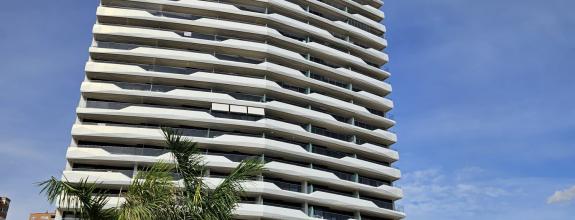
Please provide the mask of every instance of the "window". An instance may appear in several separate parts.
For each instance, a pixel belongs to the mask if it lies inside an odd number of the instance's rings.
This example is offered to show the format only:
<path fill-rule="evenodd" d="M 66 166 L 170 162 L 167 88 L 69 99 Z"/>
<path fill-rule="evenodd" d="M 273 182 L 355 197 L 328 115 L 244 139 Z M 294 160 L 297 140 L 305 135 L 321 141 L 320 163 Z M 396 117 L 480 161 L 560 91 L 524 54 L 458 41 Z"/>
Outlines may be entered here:
<path fill-rule="evenodd" d="M 392 200 L 384 199 L 360 195 L 360 199 L 371 201 L 377 205 L 378 207 L 393 210 L 394 208 L 394 204 Z"/>
<path fill-rule="evenodd" d="M 349 141 L 351 137 L 351 135 L 342 134 L 330 131 L 324 128 L 319 127 L 311 125 L 311 132 L 317 134 L 329 137 L 340 140 L 345 141 Z"/>
<path fill-rule="evenodd" d="M 351 154 L 335 150 L 333 150 L 329 148 L 317 145 L 313 145 L 312 150 L 313 153 L 319 154 L 336 158 L 342 158 L 348 156 L 352 156 Z"/>
<path fill-rule="evenodd" d="M 302 183 L 298 182 L 289 181 L 278 178 L 266 177 L 264 177 L 264 181 L 272 183 L 279 187 L 281 189 L 289 191 L 298 192 L 302 192 Z"/>
<path fill-rule="evenodd" d="M 354 174 L 352 173 L 345 172 L 331 169 L 325 166 L 318 165 L 314 164 L 313 168 L 315 169 L 324 171 L 329 172 L 334 174 L 339 178 L 343 180 L 352 181 L 354 181 Z"/>
<path fill-rule="evenodd" d="M 333 210 L 325 207 L 317 206 L 313 206 L 314 213 L 313 213 L 315 218 L 316 217 L 331 220 L 344 220 L 353 219 L 353 213 L 349 212 L 339 211 Z"/>
<path fill-rule="evenodd" d="M 289 202 L 281 200 L 278 200 L 266 198 L 264 196 L 263 200 L 263 204 L 266 205 L 275 206 L 285 208 L 298 210 L 302 210 L 303 207 L 301 203 L 297 203 Z"/>
<path fill-rule="evenodd" d="M 358 181 L 360 183 L 372 186 L 377 187 L 384 185 L 391 185 L 391 182 L 386 180 L 381 180 L 367 177 L 363 176 L 359 176 Z"/>

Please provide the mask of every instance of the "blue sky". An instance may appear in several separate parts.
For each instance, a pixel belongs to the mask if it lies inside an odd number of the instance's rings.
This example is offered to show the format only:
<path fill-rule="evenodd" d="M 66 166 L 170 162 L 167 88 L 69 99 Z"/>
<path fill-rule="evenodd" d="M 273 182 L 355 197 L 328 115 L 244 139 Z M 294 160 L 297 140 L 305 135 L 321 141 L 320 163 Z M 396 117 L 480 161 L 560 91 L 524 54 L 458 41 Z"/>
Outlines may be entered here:
<path fill-rule="evenodd" d="M 482 0 L 388 0 L 385 7 L 392 75 L 396 108 L 394 112 L 400 141 L 395 147 L 399 149 L 402 159 L 397 165 L 403 170 L 404 179 L 399 182 L 407 197 L 401 202 L 411 220 L 439 219 L 450 220 L 509 219 L 536 220 L 568 220 L 575 216 L 575 112 L 575 44 L 572 40 L 575 33 L 575 0 Z M 60 173 L 64 166 L 65 150 L 70 141 L 70 128 L 75 119 L 74 113 L 79 97 L 79 87 L 83 77 L 83 66 L 88 57 L 87 49 L 91 41 L 90 31 L 95 19 L 96 1 L 61 0 L 57 2 L 38 1 L 6 1 L 0 9 L 0 59 L 2 63 L 0 83 L 0 160 L 0 195 L 8 195 L 14 201 L 9 214 L 10 219 L 25 219 L 30 212 L 51 209 L 32 183 Z"/>

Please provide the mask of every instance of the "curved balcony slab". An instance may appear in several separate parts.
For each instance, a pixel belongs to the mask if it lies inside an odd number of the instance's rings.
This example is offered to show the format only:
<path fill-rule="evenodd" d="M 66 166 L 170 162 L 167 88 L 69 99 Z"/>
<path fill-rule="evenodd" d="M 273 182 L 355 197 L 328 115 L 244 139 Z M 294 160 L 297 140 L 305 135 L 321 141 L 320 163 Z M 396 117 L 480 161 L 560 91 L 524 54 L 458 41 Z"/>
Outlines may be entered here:
<path fill-rule="evenodd" d="M 258 54 L 262 57 L 274 57 L 303 65 L 309 66 L 335 74 L 339 74 L 333 68 L 307 60 L 299 53 L 305 53 L 311 50 L 315 53 L 322 54 L 326 57 L 374 71 L 378 74 L 385 76 L 384 71 L 369 65 L 358 57 L 328 47 L 314 42 L 305 43 L 306 50 L 298 53 L 271 45 L 243 40 L 229 39 L 221 41 L 184 37 L 170 31 L 141 28 L 96 24 L 93 29 L 96 40 L 103 39 L 104 41 L 121 37 L 128 39 L 133 39 L 144 38 L 147 40 L 154 40 L 166 42 L 178 42 L 182 43 L 180 49 L 193 48 L 193 45 L 198 45 L 204 48 L 211 48 L 215 51 L 220 51 L 225 53 L 250 54 Z M 359 74 L 358 73 L 351 71 L 355 74 Z"/>
<path fill-rule="evenodd" d="M 235 212 L 241 219 L 251 219 L 255 220 L 260 219 L 296 220 L 321 220 L 317 218 L 309 217 L 303 212 L 298 210 L 292 209 L 273 206 L 269 206 L 256 204 L 243 204 L 239 204 L 239 205 Z"/>
<path fill-rule="evenodd" d="M 217 146 L 221 149 L 234 150 L 238 147 L 247 151 L 276 155 L 282 155 L 294 158 L 304 158 L 308 161 L 323 164 L 346 171 L 353 172 L 357 171 L 363 174 L 365 173 L 386 178 L 398 179 L 401 175 L 397 169 L 349 157 L 340 158 L 340 159 L 327 156 L 306 151 L 300 146 L 294 144 L 267 139 L 233 135 L 223 135 L 215 138 L 193 138 L 197 143 L 207 146 Z M 67 158 L 73 160 L 78 160 L 123 161 L 136 161 L 140 163 L 151 163 L 161 161 L 168 162 L 172 160 L 171 154 L 165 153 L 158 155 L 136 155 L 125 153 L 110 153 L 106 149 L 98 148 L 70 147 L 67 154 Z"/>
<path fill-rule="evenodd" d="M 195 0 L 179 1 L 146 0 L 129 0 L 131 1 L 143 3 L 149 3 L 161 6 L 165 6 L 178 7 L 199 10 L 211 11 L 218 14 L 227 14 L 239 16 L 249 16 L 255 19 L 265 19 L 277 22 L 282 26 L 290 26 L 311 33 L 333 37 L 329 31 L 317 27 L 283 15 L 271 13 L 272 14 L 267 14 L 249 11 L 245 11 L 235 6 L 230 4 L 211 2 L 199 1 Z M 325 19 L 313 14 L 309 14 L 300 7 L 292 7 L 281 7 L 293 13 L 297 13 L 301 16 L 305 16 L 318 21 L 323 21 L 324 25 L 331 27 L 331 29 L 336 29 L 340 31 L 345 31 L 349 32 L 349 29 L 338 26 L 338 23 Z M 359 37 L 364 38 L 364 40 L 377 42 L 381 44 L 381 38 L 367 32 L 368 36 L 357 32 L 351 32 Z M 374 22 L 365 23 L 373 28 L 374 28 L 385 32 L 385 28 L 381 23 Z M 350 16 L 346 12 L 345 17 L 352 17 L 357 18 L 362 15 Z M 289 4 L 284 3 L 280 5 L 273 4 L 279 6 L 285 6 Z M 365 38 L 369 36 L 372 35 L 376 38 Z"/>
<path fill-rule="evenodd" d="M 184 25 L 192 27 L 195 29 L 211 30 L 216 29 L 222 31 L 242 33 L 247 36 L 253 36 L 268 37 L 288 43 L 296 48 L 307 48 L 311 49 L 306 42 L 298 41 L 280 34 L 277 30 L 263 26 L 258 25 L 234 22 L 223 20 L 218 20 L 206 18 L 203 18 L 195 20 L 185 20 L 173 18 L 155 16 L 145 11 L 115 8 L 102 6 L 98 8 L 98 16 L 104 18 L 119 18 L 126 19 L 145 20 L 151 22 L 158 22 L 162 23 Z M 335 37 L 328 33 L 316 32 L 322 34 L 324 38 L 328 39 L 334 43 L 347 47 L 355 52 L 364 56 L 369 59 L 376 59 L 381 60 L 386 58 L 386 55 L 380 51 L 374 50 L 367 50 L 354 44 Z M 300 26 L 308 24 L 297 21 Z M 376 71 L 378 70 L 372 69 L 369 71 Z M 284 19 L 278 18 L 281 20 L 286 20 Z M 303 28 L 298 26 L 297 28 Z"/>
<path fill-rule="evenodd" d="M 73 126 L 72 135 L 76 137 L 86 137 L 97 140 L 104 139 L 130 139 L 147 141 L 158 144 L 162 143 L 163 137 L 159 129 L 130 127 L 89 125 L 77 124 Z M 199 143 L 212 144 L 223 146 L 228 146 L 232 150 L 234 145 L 249 149 L 268 149 L 274 151 L 278 151 L 296 155 L 306 152 L 300 146 L 268 139 L 231 135 L 223 135 L 215 138 L 204 138 L 192 137 L 193 140 Z M 345 147 L 357 151 L 362 151 L 368 154 L 374 154 L 392 161 L 397 160 L 398 156 L 397 152 L 389 149 L 379 147 L 369 144 L 358 145 L 351 144 Z M 314 155 L 313 159 L 326 159 L 320 155 Z"/>
<path fill-rule="evenodd" d="M 198 91 L 176 89 L 166 92 L 137 91 L 133 90 L 126 90 L 122 89 L 117 85 L 108 83 L 90 82 L 83 82 L 81 89 L 83 93 L 111 94 L 115 95 L 124 94 L 130 94 L 134 96 L 154 97 L 172 99 L 197 100 L 211 103 L 242 104 L 254 107 L 268 108 L 273 105 L 277 106 L 273 102 L 267 103 L 253 102 L 249 103 L 235 102 L 236 99 L 227 94 Z M 338 129 L 343 128 L 349 131 L 359 132 L 363 135 L 367 135 L 373 138 L 378 139 L 387 143 L 394 143 L 397 137 L 393 133 L 379 129 L 373 131 L 332 120 L 331 124 Z M 366 109 L 350 103 L 335 99 L 316 93 L 301 95 L 303 97 L 309 97 L 316 102 L 342 108 L 347 108 L 357 112 L 364 111 L 365 114 L 369 114 Z M 270 89 L 282 92 L 291 93 L 296 96 L 300 96 L 300 94 L 292 91 L 282 89 L 276 84 L 275 88 L 265 86 Z M 302 108 L 295 107 L 289 109 L 296 110 L 301 113 L 308 112 Z M 317 118 L 313 114 L 309 114 L 308 118 L 312 119 Z M 275 108 L 275 110 L 286 111 L 286 109 Z M 257 85 L 257 83 L 253 83 L 252 85 Z"/>
<path fill-rule="evenodd" d="M 271 161 L 266 164 L 266 168 L 271 172 L 280 173 L 287 176 L 291 176 L 292 178 L 305 180 L 305 179 L 318 181 L 330 184 L 335 184 L 344 187 L 348 187 L 380 195 L 388 196 L 396 199 L 401 198 L 401 190 L 397 188 L 384 185 L 377 187 L 351 182 L 339 179 L 335 174 L 319 170 Z M 74 125 L 72 132 L 73 136 L 78 137 L 98 137 L 106 139 L 114 138 L 127 139 L 154 140 L 160 142 L 163 138 L 159 129 L 135 128 L 89 125 Z M 214 162 L 219 161 L 220 164 L 211 164 L 229 168 L 233 167 L 236 163 L 222 157 L 212 156 L 207 159 L 220 158 Z M 199 143 L 205 138 L 192 138 Z M 130 130 L 137 131 L 139 132 L 130 132 Z M 236 142 L 241 143 L 234 139 Z"/>

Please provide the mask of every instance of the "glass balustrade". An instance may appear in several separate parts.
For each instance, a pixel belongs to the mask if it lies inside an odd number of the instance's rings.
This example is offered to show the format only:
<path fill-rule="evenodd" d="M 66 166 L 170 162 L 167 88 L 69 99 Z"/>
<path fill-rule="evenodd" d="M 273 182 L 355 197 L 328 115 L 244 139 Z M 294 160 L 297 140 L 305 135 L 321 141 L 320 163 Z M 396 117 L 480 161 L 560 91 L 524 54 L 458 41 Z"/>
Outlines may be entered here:
<path fill-rule="evenodd" d="M 319 127 L 315 126 L 311 126 L 311 132 L 315 134 L 317 134 L 328 137 L 344 141 L 349 142 L 351 137 L 351 135 L 342 134 L 330 131 L 324 128 Z"/>
<path fill-rule="evenodd" d="M 313 206 L 313 213 L 314 217 L 315 217 L 328 220 L 345 220 L 354 219 L 353 214 L 354 213 L 331 210 L 330 209 L 317 206 Z"/>
<path fill-rule="evenodd" d="M 337 158 L 341 158 L 354 156 L 351 154 L 347 153 L 330 149 L 326 147 L 315 145 L 313 145 L 312 148 L 312 153 L 314 153 L 332 157 Z"/>
<path fill-rule="evenodd" d="M 334 174 L 340 179 L 348 181 L 355 181 L 354 174 L 352 173 L 345 172 L 331 169 L 324 166 L 316 165 L 314 163 L 313 169 L 320 170 L 332 173 Z"/>
<path fill-rule="evenodd" d="M 384 199 L 374 198 L 375 197 L 361 196 L 360 194 L 360 199 L 367 200 L 372 202 L 378 206 L 378 207 L 387 209 L 394 210 L 394 205 L 393 201 Z"/>
<path fill-rule="evenodd" d="M 281 200 L 277 200 L 263 197 L 263 204 L 266 205 L 280 207 L 285 208 L 298 210 L 302 210 L 303 209 L 303 205 L 300 203 L 289 202 Z"/>
<path fill-rule="evenodd" d="M 302 183 L 295 182 L 283 180 L 281 179 L 266 177 L 264 177 L 264 181 L 272 183 L 280 188 L 280 189 L 295 192 L 302 192 Z"/>
<path fill-rule="evenodd" d="M 91 145 L 79 143 L 77 147 L 86 148 L 99 148 L 104 150 L 109 153 L 113 154 L 122 155 L 129 155 L 152 156 L 159 156 L 164 154 L 169 153 L 169 151 L 165 149 L 146 148 L 137 146 L 128 147 L 124 146 L 119 146 L 100 144 L 91 144 Z"/>
<path fill-rule="evenodd" d="M 380 180 L 367 177 L 363 176 L 360 175 L 358 178 L 358 182 L 362 184 L 368 185 L 372 186 L 377 187 L 384 185 L 386 185 L 390 186 L 391 184 L 391 182 L 389 181 Z"/>

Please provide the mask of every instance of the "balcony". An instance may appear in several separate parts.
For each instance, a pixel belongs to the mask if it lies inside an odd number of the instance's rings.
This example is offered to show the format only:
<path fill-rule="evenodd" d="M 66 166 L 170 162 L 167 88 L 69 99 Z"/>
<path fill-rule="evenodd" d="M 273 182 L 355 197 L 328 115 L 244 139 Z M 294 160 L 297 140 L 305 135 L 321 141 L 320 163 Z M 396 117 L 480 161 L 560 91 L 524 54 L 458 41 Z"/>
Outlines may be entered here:
<path fill-rule="evenodd" d="M 362 196 L 360 194 L 360 199 L 367 200 L 372 202 L 378 206 L 378 207 L 387 209 L 391 210 L 395 210 L 394 202 L 390 200 L 376 198 L 372 197 Z"/>
<path fill-rule="evenodd" d="M 320 170 L 327 172 L 333 173 L 335 175 L 339 178 L 343 180 L 352 181 L 352 182 L 355 181 L 354 174 L 352 173 L 344 172 L 331 169 L 324 166 L 314 164 L 313 169 Z"/>
<path fill-rule="evenodd" d="M 330 131 L 324 128 L 313 126 L 312 124 L 310 132 L 320 135 L 336 139 L 344 141 L 349 142 L 351 138 L 351 135 L 342 134 Z"/>
<path fill-rule="evenodd" d="M 317 206 L 313 206 L 313 216 L 317 218 L 332 220 L 347 220 L 352 219 L 354 218 L 353 213 L 347 212 L 343 212 L 339 211 L 331 210 L 327 208 L 321 208 Z"/>
<path fill-rule="evenodd" d="M 335 80 L 321 75 L 311 72 L 310 75 L 311 78 L 324 82 L 337 86 L 343 88 L 348 89 L 350 85 L 341 81 Z"/>
<path fill-rule="evenodd" d="M 264 181 L 272 183 L 279 187 L 280 189 L 295 192 L 302 192 L 302 184 L 297 182 L 286 181 L 281 179 L 266 177 L 264 177 Z"/>
<path fill-rule="evenodd" d="M 113 173 L 120 173 L 130 178 L 134 176 L 134 169 L 131 167 L 120 167 L 112 166 L 98 165 L 84 164 L 74 163 L 72 167 L 72 171 L 78 171 L 97 172 L 101 172 L 108 173 L 106 172 Z"/>
<path fill-rule="evenodd" d="M 314 145 L 312 148 L 312 153 L 314 153 L 331 157 L 340 159 L 345 157 L 354 156 L 351 154 L 347 153 L 330 149 L 326 147 Z"/>
<path fill-rule="evenodd" d="M 208 150 L 207 152 L 206 150 L 206 155 L 221 156 L 222 156 L 234 162 L 241 162 L 245 160 L 254 159 L 260 158 L 259 157 L 259 155 L 246 154 L 238 153 L 230 153 Z"/>
<path fill-rule="evenodd" d="M 282 158 L 266 156 L 264 158 L 265 163 L 273 162 L 277 162 L 282 163 L 289 164 L 302 167 L 308 168 L 310 164 L 309 163 L 301 162 L 297 161 L 289 160 Z"/>
<path fill-rule="evenodd" d="M 387 181 L 379 180 L 363 176 L 358 176 L 358 181 L 359 183 L 372 186 L 377 187 L 384 185 L 391 186 L 391 182 Z"/>
<path fill-rule="evenodd" d="M 272 206 L 285 208 L 297 210 L 303 210 L 303 205 L 300 203 L 296 203 L 284 201 L 276 200 L 275 199 L 263 198 L 263 205 L 267 205 Z"/>
<path fill-rule="evenodd" d="M 109 153 L 117 155 L 127 155 L 150 156 L 154 156 L 154 157 L 169 153 L 169 151 L 165 149 L 148 148 L 136 146 L 131 147 L 123 146 L 106 145 L 105 143 L 98 144 L 94 143 L 89 143 L 85 144 L 79 143 L 77 147 L 86 148 L 99 148 L 104 150 Z"/>

